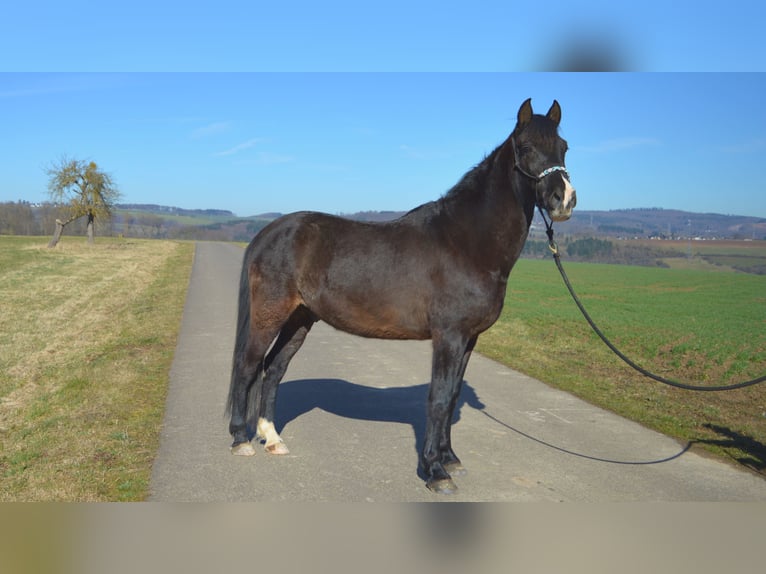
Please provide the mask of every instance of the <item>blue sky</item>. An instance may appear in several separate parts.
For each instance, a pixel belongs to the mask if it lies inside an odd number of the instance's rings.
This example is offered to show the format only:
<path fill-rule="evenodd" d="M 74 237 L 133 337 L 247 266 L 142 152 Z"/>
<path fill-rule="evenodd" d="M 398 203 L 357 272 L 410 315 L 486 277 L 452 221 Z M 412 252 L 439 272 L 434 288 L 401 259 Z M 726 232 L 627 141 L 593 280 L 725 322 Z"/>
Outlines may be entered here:
<path fill-rule="evenodd" d="M 640 3 L 550 0 L 544 4 L 506 0 L 406 0 L 381 2 L 224 0 L 212 3 L 135 0 L 129 3 L 31 0 L 5 3 L 0 13 L 0 201 L 46 199 L 45 167 L 63 155 L 93 160 L 113 175 L 127 202 L 228 209 L 240 214 L 307 209 L 340 212 L 363 210 L 403 210 L 439 196 L 511 132 L 519 104 L 529 96 L 542 114 L 556 97 L 563 107 L 562 134 L 571 142 L 568 162 L 582 210 L 650 206 L 766 216 L 766 195 L 759 171 L 766 148 L 766 113 L 763 105 L 766 46 L 761 42 L 766 3 L 759 0 L 733 0 L 724 5 L 703 0 L 645 0 Z M 532 70 L 558 70 L 574 62 L 604 65 L 614 69 L 669 73 L 587 75 L 528 73 Z M 682 73 L 678 71 L 733 71 L 750 73 Z"/>
<path fill-rule="evenodd" d="M 94 2 L 90 0 L 29 0 L 5 3 L 0 10 L 0 69 L 7 71 L 505 71 L 525 71 L 555 68 L 574 51 L 588 49 L 607 54 L 636 71 L 764 71 L 763 23 L 766 19 L 766 4 L 761 0 L 730 0 L 724 4 L 707 0 L 643 0 L 639 2 L 548 0 L 542 3 L 523 0 L 394 0 L 361 2 L 357 0 L 290 1 L 260 0 L 221 0 L 217 2 L 192 2 L 144 0 L 125 2 Z"/>
<path fill-rule="evenodd" d="M 308 209 L 337 213 L 364 210 L 404 210 L 439 196 L 511 133 L 520 102 L 531 96 L 536 112 L 545 113 L 555 97 L 563 108 L 561 132 L 571 145 L 567 160 L 581 210 L 657 207 L 766 217 L 766 179 L 761 175 L 766 146 L 766 74 L 295 73 L 7 74 L 0 74 L 0 201 L 45 200 L 47 179 L 43 169 L 64 155 L 94 161 L 113 176 L 128 203 L 155 203 L 182 207 L 228 209 L 239 215 Z"/>
<path fill-rule="evenodd" d="M 545 113 L 555 97 L 563 109 L 561 132 L 571 147 L 566 161 L 578 194 L 578 208 L 601 210 L 641 207 L 657 207 L 766 217 L 766 178 L 761 174 L 766 147 L 766 74 L 354 73 L 149 73 L 80 74 L 0 73 L 0 201 L 45 200 L 47 179 L 43 169 L 64 155 L 95 161 L 115 178 L 125 202 L 166 204 L 187 208 L 224 208 L 243 216 L 270 211 L 319 210 L 338 214 L 364 210 L 405 210 L 439 196 L 511 133 L 520 102 L 531 96 L 536 112 Z"/>

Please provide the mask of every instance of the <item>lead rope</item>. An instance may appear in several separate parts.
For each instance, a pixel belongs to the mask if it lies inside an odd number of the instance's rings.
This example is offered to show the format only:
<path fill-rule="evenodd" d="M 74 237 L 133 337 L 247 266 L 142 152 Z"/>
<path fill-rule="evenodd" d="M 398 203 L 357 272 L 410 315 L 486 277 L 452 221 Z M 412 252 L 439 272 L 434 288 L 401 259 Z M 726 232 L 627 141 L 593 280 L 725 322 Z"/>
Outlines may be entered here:
<path fill-rule="evenodd" d="M 611 350 L 628 365 L 643 375 L 656 381 L 670 386 L 686 390 L 713 392 L 739 389 L 755 385 L 766 381 L 766 375 L 751 380 L 729 385 L 715 386 L 704 386 L 687 384 L 671 380 L 652 373 L 638 365 L 620 351 L 604 334 L 595 323 L 588 313 L 574 290 L 562 265 L 558 247 L 553 237 L 554 233 L 552 223 L 548 221 L 542 209 L 538 204 L 538 209 L 546 226 L 546 232 L 549 242 L 548 246 L 553 255 L 557 267 L 567 288 L 572 296 L 574 301 L 586 320 L 594 331 L 607 346 Z"/>

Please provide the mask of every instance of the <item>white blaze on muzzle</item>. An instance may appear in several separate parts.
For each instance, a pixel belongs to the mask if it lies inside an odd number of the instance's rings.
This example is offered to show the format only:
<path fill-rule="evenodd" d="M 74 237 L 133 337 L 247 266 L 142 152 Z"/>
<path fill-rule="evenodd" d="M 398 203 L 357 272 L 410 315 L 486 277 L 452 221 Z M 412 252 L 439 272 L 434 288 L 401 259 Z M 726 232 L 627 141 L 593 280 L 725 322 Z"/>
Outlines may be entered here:
<path fill-rule="evenodd" d="M 568 174 L 565 173 L 563 176 L 564 186 L 564 198 L 562 204 L 564 208 L 565 208 L 571 204 L 576 192 L 575 188 L 571 184 L 568 178 Z"/>
<path fill-rule="evenodd" d="M 562 171 L 562 179 L 564 183 L 564 196 L 561 204 L 561 208 L 566 209 L 570 206 L 576 193 L 575 189 L 571 184 L 568 173 L 565 167 L 556 165 L 548 168 L 543 171 L 535 178 L 539 184 L 545 177 L 557 171 Z"/>

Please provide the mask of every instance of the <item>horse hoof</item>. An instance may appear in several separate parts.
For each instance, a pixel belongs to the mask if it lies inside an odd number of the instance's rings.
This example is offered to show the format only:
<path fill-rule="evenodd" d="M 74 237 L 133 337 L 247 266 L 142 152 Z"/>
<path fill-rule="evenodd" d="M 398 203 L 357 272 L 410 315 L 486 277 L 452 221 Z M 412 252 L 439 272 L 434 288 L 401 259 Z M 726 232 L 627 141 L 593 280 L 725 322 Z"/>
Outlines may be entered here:
<path fill-rule="evenodd" d="M 431 480 L 427 481 L 426 485 L 428 489 L 437 494 L 449 495 L 453 494 L 457 491 L 457 487 L 454 482 L 450 479 L 440 479 L 436 480 Z"/>
<path fill-rule="evenodd" d="M 232 446 L 231 449 L 231 454 L 238 456 L 253 456 L 257 453 L 251 443 L 247 442 L 243 442 Z"/>
<path fill-rule="evenodd" d="M 276 443 L 265 446 L 265 450 L 270 454 L 277 455 L 285 455 L 290 453 L 284 442 L 281 441 Z"/>

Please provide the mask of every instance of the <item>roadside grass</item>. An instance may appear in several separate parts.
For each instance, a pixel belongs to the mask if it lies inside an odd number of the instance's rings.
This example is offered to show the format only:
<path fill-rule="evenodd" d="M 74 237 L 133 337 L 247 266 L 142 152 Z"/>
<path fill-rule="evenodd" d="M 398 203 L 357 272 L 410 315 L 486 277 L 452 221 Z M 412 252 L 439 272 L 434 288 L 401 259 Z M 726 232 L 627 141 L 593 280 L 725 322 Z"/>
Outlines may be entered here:
<path fill-rule="evenodd" d="M 193 255 L 193 243 L 97 238 L 97 243 L 89 247 L 82 238 L 65 237 L 55 250 L 46 249 L 47 238 L 0 236 L 0 426 L 0 501 L 124 501 L 145 499 L 164 409 L 169 368 L 172 361 Z"/>
<path fill-rule="evenodd" d="M 551 260 L 520 260 L 511 275 L 504 311 L 496 324 L 478 339 L 478 351 L 525 373 L 656 430 L 743 465 L 761 474 L 766 474 L 766 385 L 720 393 L 689 392 L 661 385 L 636 373 L 611 353 L 596 336 L 579 313 Z M 573 263 L 563 262 L 575 289 L 593 318 L 611 340 L 640 365 L 667 378 L 701 384 L 728 384 L 762 376 L 766 370 L 766 277 L 740 273 Z"/>

